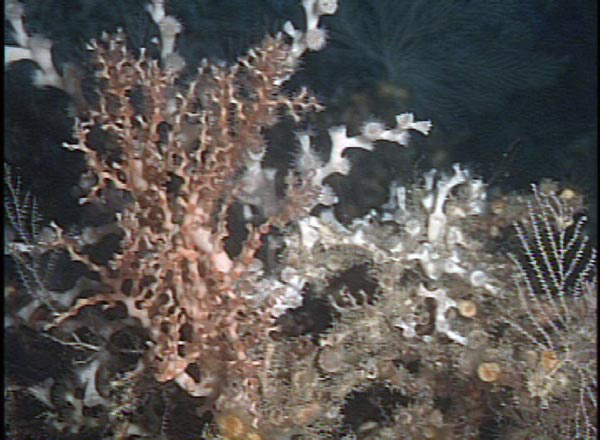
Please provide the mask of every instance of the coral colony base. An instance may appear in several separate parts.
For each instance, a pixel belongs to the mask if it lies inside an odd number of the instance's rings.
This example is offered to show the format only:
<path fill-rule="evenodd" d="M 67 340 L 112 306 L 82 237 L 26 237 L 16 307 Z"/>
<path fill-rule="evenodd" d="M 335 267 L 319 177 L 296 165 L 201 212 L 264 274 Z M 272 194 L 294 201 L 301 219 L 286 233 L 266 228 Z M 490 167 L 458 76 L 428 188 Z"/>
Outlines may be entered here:
<path fill-rule="evenodd" d="M 309 132 L 298 133 L 295 159 L 279 191 L 274 170 L 262 166 L 268 149 L 264 131 L 288 116 L 297 123 L 323 106 L 305 89 L 290 95 L 282 89 L 306 52 L 323 48 L 327 39 L 319 17 L 336 13 L 336 0 L 303 0 L 307 26 L 301 31 L 287 21 L 280 35 L 269 37 L 230 66 L 205 63 L 189 82 L 178 80 L 185 63 L 176 50 L 176 36 L 184 30 L 176 17 L 167 14 L 162 0 L 153 0 L 146 9 L 160 30 L 160 60 L 128 50 L 126 34 L 104 35 L 88 44 L 95 73 L 96 98 L 89 102 L 81 88 L 57 71 L 50 56 L 51 42 L 26 32 L 22 5 L 8 1 L 6 14 L 17 45 L 6 49 L 9 65 L 25 58 L 36 63 L 35 85 L 63 89 L 78 108 L 73 141 L 63 146 L 83 156 L 88 170 L 80 182 L 86 193 L 79 202 L 114 214 L 106 224 L 65 229 L 52 222 L 45 228 L 38 218 L 35 202 L 6 167 L 7 252 L 15 261 L 22 283 L 5 286 L 7 354 L 48 364 L 48 371 L 29 376 L 8 373 L 6 388 L 7 434 L 11 439 L 130 438 L 173 439 L 183 438 L 262 439 L 593 439 L 597 433 L 596 312 L 596 253 L 585 236 L 582 196 L 545 181 L 527 194 L 507 194 L 489 200 L 485 183 L 457 164 L 449 171 L 430 170 L 410 185 L 392 185 L 388 203 L 344 224 L 332 213 L 338 197 L 327 182 L 330 175 L 350 173 L 352 149 L 371 150 L 384 143 L 407 147 L 410 133 L 428 134 L 432 125 L 409 114 L 397 115 L 394 127 L 371 121 L 352 136 L 344 126 L 329 129 L 329 154 L 322 153 Z M 53 267 L 55 272 L 78 270 L 81 275 L 69 289 L 51 290 L 45 274 Z M 119 241 L 107 258 L 99 256 L 111 237 Z M 234 217 L 246 224 L 245 232 L 234 231 Z"/>

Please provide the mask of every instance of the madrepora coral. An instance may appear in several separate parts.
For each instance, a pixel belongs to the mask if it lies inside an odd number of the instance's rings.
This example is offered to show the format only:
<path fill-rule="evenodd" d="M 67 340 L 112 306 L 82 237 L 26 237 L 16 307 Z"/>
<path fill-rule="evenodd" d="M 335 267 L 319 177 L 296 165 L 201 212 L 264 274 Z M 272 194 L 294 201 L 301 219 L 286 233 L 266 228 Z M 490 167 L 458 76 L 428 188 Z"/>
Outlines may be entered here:
<path fill-rule="evenodd" d="M 124 32 L 90 42 L 97 95 L 91 104 L 79 87 L 56 70 L 50 54 L 51 41 L 27 34 L 22 5 L 8 1 L 6 13 L 17 45 L 6 49 L 8 64 L 25 58 L 37 64 L 35 84 L 63 89 L 77 105 L 74 141 L 63 146 L 84 156 L 88 170 L 79 184 L 87 192 L 80 202 L 114 212 L 111 223 L 65 230 L 55 224 L 38 227 L 30 200 L 6 168 L 6 208 L 11 235 L 6 247 L 24 282 L 5 286 L 8 358 L 13 344 L 22 344 L 34 353 L 52 357 L 50 372 L 28 382 L 8 376 L 5 392 L 9 438 L 55 438 L 392 439 L 468 439 L 487 438 L 544 439 L 595 439 L 597 431 L 596 312 L 596 253 L 585 236 L 582 196 L 548 181 L 533 187 L 532 193 L 498 195 L 490 200 L 486 184 L 458 164 L 446 171 L 431 170 L 409 185 L 392 184 L 387 203 L 358 218 L 342 223 L 332 211 L 338 199 L 327 177 L 350 172 L 352 149 L 370 150 L 383 143 L 407 147 L 411 132 L 426 136 L 433 126 L 408 114 L 397 115 L 394 127 L 371 121 L 353 135 L 344 126 L 329 129 L 329 146 L 315 146 L 311 132 L 298 133 L 295 161 L 283 180 L 262 162 L 268 151 L 265 131 L 287 115 L 297 123 L 323 107 L 307 89 L 290 96 L 282 89 L 307 51 L 322 49 L 327 39 L 319 17 L 336 13 L 337 0 L 303 0 L 307 27 L 300 31 L 287 21 L 281 34 L 266 39 L 231 66 L 204 63 L 189 81 L 179 80 L 186 63 L 176 51 L 176 36 L 184 30 L 177 18 L 167 14 L 162 0 L 153 0 L 146 8 L 160 32 L 160 60 L 128 50 Z M 42 274 L 57 254 L 87 268 L 70 290 L 50 290 Z M 110 236 L 119 243 L 106 259 L 97 255 Z M 23 421 L 28 408 L 38 408 L 32 420 Z"/>

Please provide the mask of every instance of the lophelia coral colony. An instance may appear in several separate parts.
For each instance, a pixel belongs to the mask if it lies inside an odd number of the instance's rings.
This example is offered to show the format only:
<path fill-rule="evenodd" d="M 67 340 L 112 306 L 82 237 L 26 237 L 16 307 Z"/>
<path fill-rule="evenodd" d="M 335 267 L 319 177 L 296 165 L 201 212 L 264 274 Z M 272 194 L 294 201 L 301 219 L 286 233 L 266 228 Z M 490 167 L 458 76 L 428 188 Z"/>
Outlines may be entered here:
<path fill-rule="evenodd" d="M 146 8 L 161 31 L 161 60 L 128 51 L 125 34 L 106 35 L 89 45 L 97 82 L 97 100 L 76 118 L 73 142 L 63 147 L 83 153 L 89 171 L 81 181 L 88 193 L 80 202 L 114 209 L 114 223 L 67 232 L 55 224 L 39 233 L 25 225 L 26 206 L 15 180 L 7 176 L 7 211 L 14 238 L 7 248 L 18 264 L 26 288 L 7 290 L 8 330 L 33 329 L 42 341 L 67 348 L 65 374 L 31 385 L 8 384 L 9 430 L 13 438 L 27 438 L 17 418 L 26 395 L 44 407 L 44 438 L 178 438 L 177 432 L 198 432 L 195 438 L 256 439 L 444 439 L 499 438 L 522 439 L 595 438 L 597 430 L 596 315 L 596 255 L 583 231 L 582 198 L 575 192 L 545 181 L 528 195 L 510 194 L 488 200 L 486 184 L 457 164 L 448 172 L 430 171 L 410 186 L 392 185 L 388 203 L 343 225 L 330 209 L 338 201 L 326 178 L 350 173 L 352 149 L 372 150 L 381 140 L 407 147 L 410 131 L 427 135 L 432 125 L 409 114 L 397 115 L 394 127 L 371 121 L 351 136 L 345 127 L 331 128 L 328 159 L 313 147 L 314 138 L 308 133 L 297 134 L 299 147 L 282 192 L 277 189 L 275 172 L 261 165 L 268 149 L 264 131 L 286 115 L 297 121 L 323 108 L 307 89 L 290 96 L 282 88 L 298 66 L 305 51 L 322 49 L 327 35 L 319 25 L 320 16 L 336 12 L 336 0 L 303 0 L 307 28 L 301 32 L 288 22 L 279 36 L 268 37 L 230 67 L 205 63 L 187 84 L 177 78 L 185 63 L 174 48 L 182 24 L 165 12 L 162 0 L 154 0 Z M 50 44 L 25 32 L 21 5 L 9 1 L 7 15 L 19 47 L 7 48 L 8 63 L 27 57 L 39 66 L 36 83 L 64 89 L 80 104 L 85 101 L 81 92 L 57 73 L 49 56 Z M 47 289 L 39 264 L 62 252 L 88 269 L 71 289 L 60 292 Z M 231 246 L 233 207 L 242 205 L 247 231 Z M 105 264 L 94 254 L 105 238 L 112 235 L 120 238 L 119 246 Z M 183 406 L 187 415 L 183 430 L 175 421 Z"/>

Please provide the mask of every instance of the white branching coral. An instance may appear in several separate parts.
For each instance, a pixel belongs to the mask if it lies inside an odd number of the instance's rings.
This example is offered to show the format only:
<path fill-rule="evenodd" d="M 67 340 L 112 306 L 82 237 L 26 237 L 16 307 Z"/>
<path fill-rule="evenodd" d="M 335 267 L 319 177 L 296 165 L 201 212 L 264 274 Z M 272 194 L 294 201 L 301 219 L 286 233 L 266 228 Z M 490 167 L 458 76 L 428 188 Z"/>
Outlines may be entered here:
<path fill-rule="evenodd" d="M 466 345 L 468 341 L 466 337 L 459 334 L 451 329 L 446 314 L 449 309 L 458 307 L 457 302 L 447 296 L 446 292 L 442 289 L 428 290 L 421 284 L 418 289 L 418 295 L 427 298 L 433 298 L 436 302 L 435 327 L 436 331 L 446 335 L 452 340 L 462 345 Z"/>

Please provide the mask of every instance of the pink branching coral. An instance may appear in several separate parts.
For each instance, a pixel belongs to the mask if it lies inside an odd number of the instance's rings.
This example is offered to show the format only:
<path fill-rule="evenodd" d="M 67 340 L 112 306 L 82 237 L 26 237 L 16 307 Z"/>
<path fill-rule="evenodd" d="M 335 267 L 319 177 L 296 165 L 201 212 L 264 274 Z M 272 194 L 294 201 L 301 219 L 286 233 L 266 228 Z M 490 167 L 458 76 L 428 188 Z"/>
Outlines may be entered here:
<path fill-rule="evenodd" d="M 281 82 L 293 72 L 294 59 L 282 37 L 269 38 L 231 67 L 204 66 L 194 80 L 183 91 L 178 87 L 176 71 L 162 68 L 142 53 L 137 59 L 127 49 L 124 35 L 106 36 L 90 45 L 100 84 L 98 108 L 89 112 L 89 117 L 77 121 L 75 131 L 77 142 L 65 147 L 83 152 L 96 181 L 82 202 L 105 201 L 114 190 L 125 192 L 129 200 L 117 220 L 123 232 L 121 249 L 107 267 L 95 264 L 79 248 L 78 244 L 56 228 L 57 236 L 54 246 L 67 248 L 71 256 L 98 274 L 110 291 L 80 301 L 56 322 L 76 316 L 83 307 L 99 304 L 124 304 L 130 316 L 138 318 L 149 331 L 154 344 L 149 355 L 159 381 L 175 380 L 193 396 L 210 395 L 223 373 L 244 378 L 251 389 L 258 361 L 252 358 L 251 351 L 273 326 L 269 300 L 257 308 L 235 288 L 255 263 L 255 255 L 261 244 L 261 238 L 273 223 L 284 224 L 290 221 L 293 213 L 305 212 L 301 197 L 296 197 L 261 225 L 250 229 L 239 256 L 230 256 L 223 247 L 228 234 L 227 213 L 245 181 L 240 177 L 250 159 L 263 156 L 266 146 L 262 131 L 276 122 L 282 106 L 297 121 L 307 112 L 320 110 L 317 101 L 305 90 L 290 98 L 280 92 Z M 202 380 L 196 383 L 185 369 L 197 362 L 201 365 Z M 106 140 L 102 145 L 97 141 L 99 135 Z"/>

